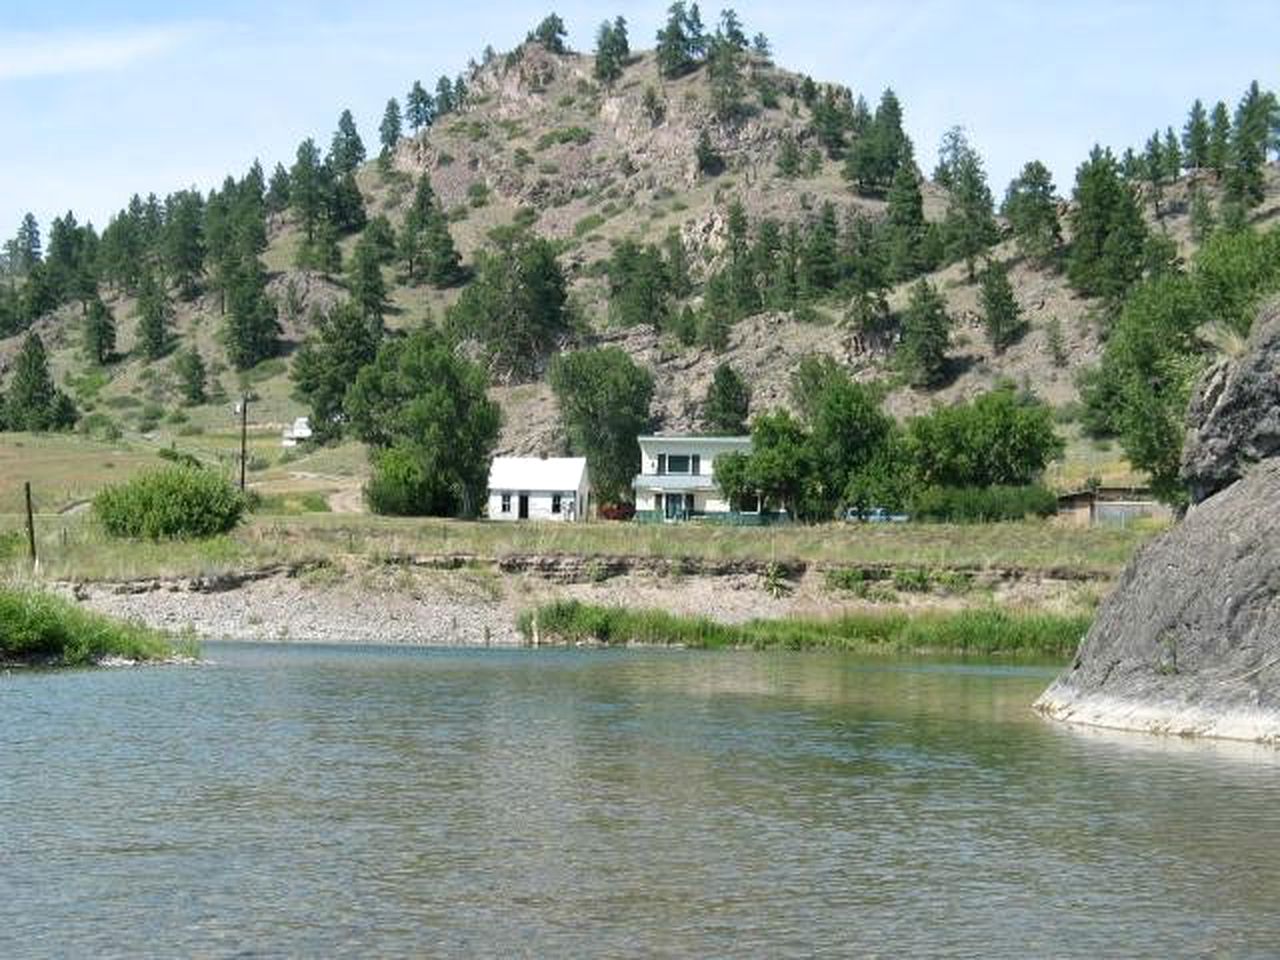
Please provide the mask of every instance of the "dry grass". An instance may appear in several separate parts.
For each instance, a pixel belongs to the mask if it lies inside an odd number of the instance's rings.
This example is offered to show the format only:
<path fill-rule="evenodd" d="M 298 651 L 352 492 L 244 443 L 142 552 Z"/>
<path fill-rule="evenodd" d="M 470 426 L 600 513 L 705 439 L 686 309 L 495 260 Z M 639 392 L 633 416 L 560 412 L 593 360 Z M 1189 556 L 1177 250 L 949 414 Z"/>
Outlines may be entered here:
<path fill-rule="evenodd" d="M 157 576 L 205 576 L 282 564 L 325 563 L 349 556 L 373 561 L 443 555 L 488 559 L 534 555 L 657 557 L 714 561 L 799 562 L 824 565 L 900 565 L 933 569 L 990 568 L 1042 573 L 1060 571 L 1105 578 L 1116 573 L 1155 528 L 1140 525 L 1124 529 L 1058 527 L 1045 522 L 971 526 L 923 525 L 834 525 L 772 529 L 599 523 L 573 525 L 523 524 L 312 514 L 294 517 L 256 517 L 231 536 L 198 543 L 154 544 L 108 541 L 88 516 L 41 517 L 38 523 L 42 573 L 49 578 L 111 581 Z M 0 516 L 0 533 L 20 529 L 20 516 Z M 7 563 L 16 568 L 26 563 L 15 546 Z"/>

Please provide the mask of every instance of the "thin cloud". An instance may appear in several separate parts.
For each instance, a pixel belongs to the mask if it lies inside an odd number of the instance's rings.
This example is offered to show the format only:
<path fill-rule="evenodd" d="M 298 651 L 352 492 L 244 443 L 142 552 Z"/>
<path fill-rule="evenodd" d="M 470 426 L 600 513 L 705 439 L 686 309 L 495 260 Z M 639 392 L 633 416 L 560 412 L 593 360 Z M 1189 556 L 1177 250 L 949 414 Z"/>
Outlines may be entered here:
<path fill-rule="evenodd" d="M 199 31 L 196 24 L 160 26 L 90 34 L 82 33 L 0 34 L 0 80 L 68 75 L 119 69 L 172 51 L 191 39 Z"/>

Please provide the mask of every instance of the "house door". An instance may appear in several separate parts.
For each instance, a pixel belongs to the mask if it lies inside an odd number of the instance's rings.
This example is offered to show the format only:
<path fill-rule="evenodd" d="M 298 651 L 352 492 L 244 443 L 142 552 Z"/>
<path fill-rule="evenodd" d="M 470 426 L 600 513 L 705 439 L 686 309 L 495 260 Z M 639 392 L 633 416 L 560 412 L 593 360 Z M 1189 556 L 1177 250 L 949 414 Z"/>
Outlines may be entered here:
<path fill-rule="evenodd" d="M 529 495 L 526 493 L 520 493 L 518 499 L 518 519 L 525 520 L 529 518 Z"/>

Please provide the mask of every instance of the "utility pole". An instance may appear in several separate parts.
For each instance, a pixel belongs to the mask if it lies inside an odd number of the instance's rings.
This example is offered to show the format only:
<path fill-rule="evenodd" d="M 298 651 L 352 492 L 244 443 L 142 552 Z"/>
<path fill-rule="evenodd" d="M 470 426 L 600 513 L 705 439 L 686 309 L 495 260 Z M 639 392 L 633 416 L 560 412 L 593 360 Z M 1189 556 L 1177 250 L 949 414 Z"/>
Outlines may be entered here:
<path fill-rule="evenodd" d="M 30 481 L 24 482 L 29 555 L 33 568 L 37 565 L 37 556 L 31 486 Z"/>
<path fill-rule="evenodd" d="M 240 479 L 239 485 L 242 493 L 246 490 L 247 442 L 247 415 L 248 399 L 247 394 L 243 394 L 240 405 L 241 421 Z"/>

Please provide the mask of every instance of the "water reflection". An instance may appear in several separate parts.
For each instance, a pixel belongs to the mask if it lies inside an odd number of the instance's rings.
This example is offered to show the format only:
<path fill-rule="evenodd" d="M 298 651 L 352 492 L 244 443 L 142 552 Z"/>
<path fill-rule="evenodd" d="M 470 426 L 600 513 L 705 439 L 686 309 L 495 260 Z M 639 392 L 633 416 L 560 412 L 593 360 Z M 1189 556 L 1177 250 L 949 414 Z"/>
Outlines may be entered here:
<path fill-rule="evenodd" d="M 1049 668 L 791 655 L 600 651 L 485 651 L 219 646 L 212 667 L 12 677 L 0 681 L 0 791 L 0 955 L 604 955 L 1073 955 L 1266 954 L 1278 941 L 1277 751 L 1081 732 L 1041 722 L 1027 707 L 1054 672 Z"/>

